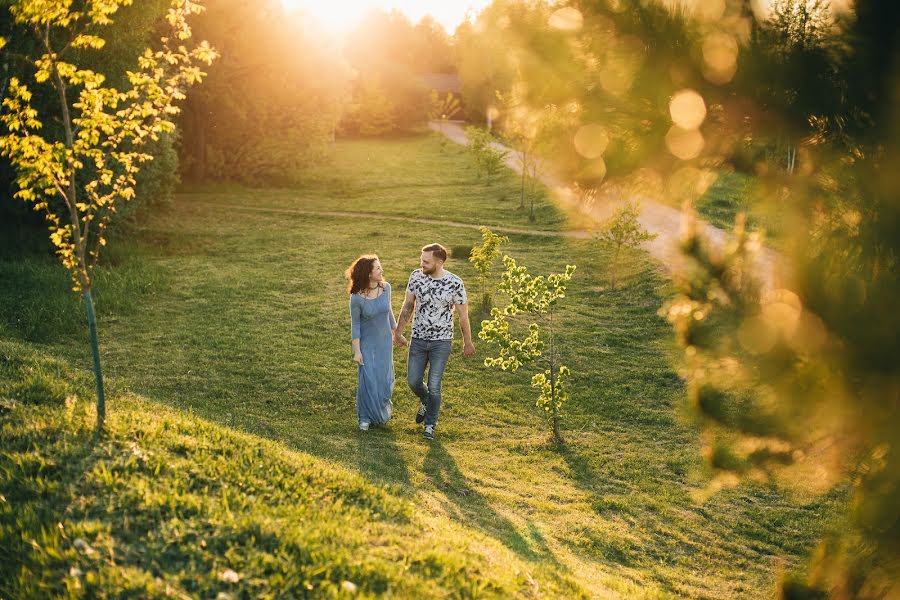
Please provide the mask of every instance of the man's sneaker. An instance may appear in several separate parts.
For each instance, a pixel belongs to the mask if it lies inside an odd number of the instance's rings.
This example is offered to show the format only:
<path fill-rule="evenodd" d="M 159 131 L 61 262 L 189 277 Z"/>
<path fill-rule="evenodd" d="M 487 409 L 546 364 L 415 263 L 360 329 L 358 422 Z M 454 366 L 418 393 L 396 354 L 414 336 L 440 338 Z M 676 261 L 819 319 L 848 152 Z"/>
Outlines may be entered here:
<path fill-rule="evenodd" d="M 425 403 L 421 403 L 419 408 L 416 414 L 415 419 L 416 424 L 420 424 L 424 421 L 426 412 L 426 407 Z"/>
<path fill-rule="evenodd" d="M 429 440 L 433 440 L 435 436 L 435 425 L 426 425 L 424 429 L 423 436 Z"/>
<path fill-rule="evenodd" d="M 359 430 L 362 431 L 368 431 L 370 426 L 371 425 L 367 422 L 362 422 L 362 420 L 359 424 Z"/>

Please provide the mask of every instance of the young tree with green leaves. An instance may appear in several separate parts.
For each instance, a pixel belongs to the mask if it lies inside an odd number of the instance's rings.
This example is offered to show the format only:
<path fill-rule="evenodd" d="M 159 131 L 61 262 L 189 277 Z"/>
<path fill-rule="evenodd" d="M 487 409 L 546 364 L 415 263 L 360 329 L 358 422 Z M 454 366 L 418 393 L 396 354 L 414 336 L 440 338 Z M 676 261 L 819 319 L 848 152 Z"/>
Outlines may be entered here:
<path fill-rule="evenodd" d="M 557 335 L 559 324 L 555 314 L 555 308 L 560 299 L 564 298 L 567 285 L 576 269 L 576 265 L 567 265 L 563 273 L 546 276 L 529 276 L 526 267 L 517 265 L 516 261 L 508 255 L 503 258 L 505 269 L 498 289 L 507 295 L 510 302 L 502 309 L 496 307 L 491 310 L 491 319 L 482 321 L 479 339 L 497 344 L 499 348 L 498 356 L 485 358 L 485 366 L 495 366 L 504 371 L 516 372 L 523 364 L 535 362 L 545 369 L 532 377 L 532 386 L 541 390 L 536 404 L 545 411 L 552 424 L 554 439 L 557 443 L 564 443 L 559 430 L 559 419 L 562 405 L 568 398 L 566 383 L 570 376 L 570 369 L 561 363 L 561 357 Z M 511 331 L 511 323 L 521 317 L 527 319 L 527 335 L 517 338 Z"/>
<path fill-rule="evenodd" d="M 18 173 L 16 196 L 44 214 L 56 252 L 73 279 L 73 290 L 82 294 L 86 307 L 97 390 L 97 432 L 104 432 L 105 406 L 96 320 L 91 292 L 94 273 L 101 249 L 106 243 L 105 230 L 117 208 L 134 196 L 135 177 L 142 163 L 152 159 L 141 147 L 176 129 L 172 119 L 179 109 L 174 103 L 184 99 L 186 88 L 202 80 L 201 64 L 210 64 L 217 54 L 205 41 L 190 49 L 184 45 L 192 34 L 186 18 L 203 10 L 200 5 L 189 0 L 173 0 L 165 17 L 172 34 L 162 38 L 158 49 L 147 48 L 136 60 L 136 70 L 128 72 L 128 86 L 122 90 L 107 85 L 104 74 L 80 66 L 78 62 L 88 50 L 101 50 L 105 44 L 101 28 L 112 25 L 114 14 L 131 0 L 95 0 L 76 6 L 63 0 L 18 0 L 8 7 L 16 24 L 34 35 L 43 54 L 29 58 L 34 68 L 34 84 L 52 86 L 57 96 L 56 113 L 41 115 L 31 103 L 32 93 L 27 83 L 12 77 L 3 103 L 2 120 L 8 132 L 0 138 L 0 154 L 8 158 Z M 59 119 L 62 125 L 61 140 L 42 134 L 44 120 Z"/>
<path fill-rule="evenodd" d="M 642 243 L 656 238 L 657 234 L 650 233 L 642 228 L 638 219 L 640 215 L 640 207 L 635 203 L 626 201 L 594 234 L 594 238 L 599 241 L 610 243 L 614 246 L 613 260 L 610 265 L 611 287 L 615 289 L 617 282 L 617 273 L 619 257 L 623 248 L 630 247 L 637 247 Z"/>
<path fill-rule="evenodd" d="M 479 275 L 482 303 L 482 309 L 487 311 L 491 308 L 495 291 L 494 289 L 491 275 L 494 263 L 501 253 L 500 246 L 509 242 L 509 237 L 496 235 L 487 227 L 480 227 L 483 243 L 479 246 L 473 247 L 469 260 Z"/>
<path fill-rule="evenodd" d="M 542 159 L 552 153 L 561 136 L 561 132 L 566 129 L 572 115 L 568 115 L 552 104 L 537 108 L 528 105 L 519 88 L 514 88 L 512 92 L 504 96 L 498 92 L 497 97 L 506 107 L 503 132 L 511 142 L 517 152 L 516 156 L 521 170 L 520 211 L 525 209 L 526 183 L 530 183 L 530 222 L 535 220 L 534 208 L 538 184 L 546 166 Z"/>
<path fill-rule="evenodd" d="M 505 165 L 505 161 L 510 151 L 493 147 L 493 138 L 489 131 L 475 126 L 466 127 L 466 133 L 469 143 L 467 147 L 475 162 L 479 175 L 485 175 L 485 185 L 490 186 L 493 180 Z"/>

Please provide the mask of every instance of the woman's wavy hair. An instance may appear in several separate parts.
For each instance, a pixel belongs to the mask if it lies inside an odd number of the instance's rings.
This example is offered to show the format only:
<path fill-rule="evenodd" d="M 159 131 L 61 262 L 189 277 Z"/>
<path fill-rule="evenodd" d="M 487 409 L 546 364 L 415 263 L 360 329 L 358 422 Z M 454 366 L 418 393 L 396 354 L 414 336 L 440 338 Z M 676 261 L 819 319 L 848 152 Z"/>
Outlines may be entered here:
<path fill-rule="evenodd" d="M 348 293 L 351 295 L 368 289 L 370 276 L 374 262 L 379 259 L 378 255 L 362 255 L 355 260 L 345 272 L 345 277 L 349 280 Z M 379 287 L 384 287 L 382 282 Z"/>

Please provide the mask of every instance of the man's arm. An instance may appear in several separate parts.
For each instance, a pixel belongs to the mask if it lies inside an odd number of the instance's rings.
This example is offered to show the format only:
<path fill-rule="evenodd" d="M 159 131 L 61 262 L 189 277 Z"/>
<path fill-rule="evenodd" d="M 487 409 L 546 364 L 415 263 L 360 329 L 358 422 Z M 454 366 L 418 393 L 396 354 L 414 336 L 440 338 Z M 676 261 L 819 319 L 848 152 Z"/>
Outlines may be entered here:
<path fill-rule="evenodd" d="M 475 353 L 475 348 L 472 341 L 471 329 L 469 319 L 468 308 L 468 304 L 457 304 L 456 308 L 459 318 L 461 331 L 462 331 L 464 344 L 463 349 L 464 356 L 469 357 L 473 356 Z"/>
<path fill-rule="evenodd" d="M 406 345 L 407 341 L 403 336 L 403 332 L 407 324 L 411 321 L 415 304 L 415 293 L 407 293 L 398 319 L 396 328 L 394 331 L 394 341 L 399 345 Z"/>

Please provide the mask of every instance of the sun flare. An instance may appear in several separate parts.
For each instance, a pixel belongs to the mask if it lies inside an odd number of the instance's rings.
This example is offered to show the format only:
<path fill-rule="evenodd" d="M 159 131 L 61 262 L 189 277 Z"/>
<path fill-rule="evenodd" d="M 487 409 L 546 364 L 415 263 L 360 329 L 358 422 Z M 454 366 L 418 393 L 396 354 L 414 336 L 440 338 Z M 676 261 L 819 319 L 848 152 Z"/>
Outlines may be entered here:
<path fill-rule="evenodd" d="M 431 16 L 447 30 L 451 35 L 460 23 L 464 21 L 468 12 L 476 13 L 489 4 L 489 0 L 472 0 L 460 2 L 448 2 L 444 0 L 336 0 L 329 2 L 318 0 L 282 0 L 283 6 L 289 11 L 300 10 L 308 13 L 325 28 L 335 33 L 345 34 L 353 30 L 369 10 L 378 9 L 388 12 L 398 10 L 403 13 L 413 22 L 417 22 L 427 15 Z"/>

